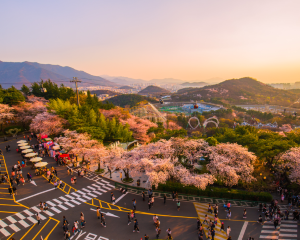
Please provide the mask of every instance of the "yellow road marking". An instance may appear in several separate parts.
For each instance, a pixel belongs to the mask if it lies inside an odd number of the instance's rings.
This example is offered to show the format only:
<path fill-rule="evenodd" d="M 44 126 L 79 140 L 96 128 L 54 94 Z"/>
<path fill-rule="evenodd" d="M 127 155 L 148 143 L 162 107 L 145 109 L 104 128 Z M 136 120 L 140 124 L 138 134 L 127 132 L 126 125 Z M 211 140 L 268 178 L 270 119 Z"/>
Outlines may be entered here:
<path fill-rule="evenodd" d="M 49 219 L 39 231 L 34 237 L 32 240 L 34 240 L 38 235 L 44 228 L 49 222 L 51 219 Z"/>
<path fill-rule="evenodd" d="M 45 240 L 47 240 L 50 235 L 60 222 L 59 220 L 49 217 L 49 218 L 58 222 L 56 224 L 45 238 Z"/>
<path fill-rule="evenodd" d="M 11 239 L 11 238 L 15 233 L 12 234 L 12 236 L 11 234 L 7 240 Z"/>
<path fill-rule="evenodd" d="M 8 172 L 6 163 L 5 159 L 3 155 L 0 155 L 3 157 L 3 161 L 5 166 L 6 172 L 8 176 L 8 183 L 7 184 L 11 187 L 12 187 L 10 181 L 9 173 Z M 17 204 L 26 208 L 28 209 L 30 208 L 26 206 L 17 202 L 16 202 L 14 194 L 12 195 L 13 197 L 13 201 Z M 6 194 L 10 194 L 8 193 L 3 193 Z"/>
<path fill-rule="evenodd" d="M 20 207 L 24 207 L 19 205 L 5 204 L 0 204 L 0 207 L 2 205 L 7 206 L 11 206 Z"/>
<path fill-rule="evenodd" d="M 68 184 L 66 182 L 62 181 L 64 183 L 64 187 L 63 189 L 59 188 L 57 189 L 59 189 L 64 192 L 64 193 L 69 194 L 72 188 L 76 193 L 77 189 L 74 188 Z M 45 175 L 46 174 L 41 175 L 48 181 L 49 181 Z M 52 176 L 56 178 L 55 180 L 57 181 L 58 180 L 62 180 L 55 176 Z M 66 188 L 67 185 L 69 188 L 69 190 L 67 191 L 63 190 Z M 53 185 L 55 184 L 51 181 L 50 183 Z"/>
<path fill-rule="evenodd" d="M 7 198 L 0 198 L 0 199 L 7 200 L 12 200 L 13 202 L 13 199 Z"/>
<path fill-rule="evenodd" d="M 24 236 L 19 240 L 25 239 L 24 238 L 31 230 L 36 224 L 36 222 L 25 234 L 26 235 L 22 235 Z"/>
<path fill-rule="evenodd" d="M 4 211 L 0 211 L 0 212 L 7 213 L 19 213 L 17 212 L 12 212 Z"/>

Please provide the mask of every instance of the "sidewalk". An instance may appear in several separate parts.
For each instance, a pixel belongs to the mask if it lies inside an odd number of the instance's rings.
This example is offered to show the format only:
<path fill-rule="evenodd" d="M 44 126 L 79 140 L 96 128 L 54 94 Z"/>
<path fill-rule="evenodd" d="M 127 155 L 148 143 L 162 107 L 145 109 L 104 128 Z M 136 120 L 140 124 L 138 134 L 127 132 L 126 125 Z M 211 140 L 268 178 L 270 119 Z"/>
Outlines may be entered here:
<path fill-rule="evenodd" d="M 108 170 L 106 165 L 104 164 L 104 174 L 101 174 L 102 176 L 112 180 L 113 181 L 117 182 L 131 186 L 137 187 L 137 182 L 138 178 L 140 181 L 140 185 L 139 187 L 148 189 L 150 186 L 149 182 L 147 182 L 148 178 L 146 175 L 143 175 L 139 177 L 132 177 L 134 181 L 131 183 L 124 183 L 120 178 L 120 174 L 122 171 L 122 176 L 124 180 L 125 175 L 123 171 L 124 170 L 115 170 L 111 172 L 111 177 L 110 179 L 110 174 Z M 90 169 L 93 173 L 98 168 L 96 165 L 95 167 L 91 167 Z M 101 166 L 102 168 L 103 166 L 103 165 Z M 130 173 L 129 174 L 130 176 Z"/>

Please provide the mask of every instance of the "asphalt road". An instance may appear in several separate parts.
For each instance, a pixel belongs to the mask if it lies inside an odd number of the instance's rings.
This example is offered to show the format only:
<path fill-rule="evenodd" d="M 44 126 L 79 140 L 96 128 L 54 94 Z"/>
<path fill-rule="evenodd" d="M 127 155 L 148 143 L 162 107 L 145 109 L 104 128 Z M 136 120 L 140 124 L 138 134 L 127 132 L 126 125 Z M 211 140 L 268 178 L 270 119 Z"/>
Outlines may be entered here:
<path fill-rule="evenodd" d="M 102 240 L 108 239 L 113 240 L 144 239 L 145 234 L 149 235 L 150 239 L 155 239 L 156 233 L 152 218 L 154 214 L 159 215 L 162 232 L 160 238 L 167 239 L 166 229 L 171 227 L 173 239 L 198 239 L 196 224 L 197 212 L 193 202 L 182 202 L 180 211 L 177 211 L 176 203 L 168 199 L 165 206 L 162 199 L 155 199 L 153 208 L 149 211 L 147 201 L 143 202 L 141 196 L 129 193 L 125 195 L 113 189 L 114 183 L 103 178 L 97 181 L 78 177 L 77 182 L 73 187 L 79 191 L 70 190 L 69 194 L 55 188 L 41 176 L 34 176 L 34 172 L 29 165 L 23 169 L 23 175 L 26 176 L 27 172 L 31 172 L 35 184 L 26 182 L 24 186 L 17 187 L 16 201 L 3 198 L 11 198 L 8 193 L 8 185 L 1 185 L 0 198 L 0 239 L 10 239 L 8 234 L 13 234 L 14 239 L 41 239 L 40 237 L 51 239 L 63 239 L 62 219 L 64 215 L 70 223 L 69 230 L 71 230 L 74 220 L 80 221 L 80 213 L 85 214 L 86 226 L 71 239 L 80 240 L 88 239 Z M 260 213 L 256 208 L 247 208 L 247 219 L 242 219 L 243 207 L 232 207 L 232 216 L 231 220 L 226 219 L 226 212 L 223 207 L 219 205 L 219 218 L 225 225 L 225 229 L 230 225 L 232 239 L 246 240 L 250 236 L 256 239 L 299 239 L 299 225 L 292 224 L 285 228 L 297 231 L 272 232 L 271 225 L 266 224 L 264 228 L 256 222 Z M 4 157 L 9 175 L 13 165 L 22 159 L 21 155 L 15 151 L 17 147 L 16 139 L 8 142 L 0 143 L 0 147 L 4 152 Z M 132 199 L 137 199 L 137 212 L 136 217 L 139 223 L 140 233 L 133 232 L 133 223 L 127 225 L 127 215 L 128 209 L 132 209 Z M 65 167 L 57 166 L 53 158 L 45 157 L 44 161 L 49 163 L 48 167 L 55 166 L 58 172 L 58 178 L 70 185 L 70 178 Z M 41 202 L 49 201 L 49 213 L 40 213 L 43 217 L 40 225 L 34 224 L 35 214 L 38 210 L 34 208 Z M 95 209 L 100 203 L 106 219 L 106 228 L 102 227 L 96 215 Z M 111 191 L 115 195 L 117 202 L 115 207 L 104 202 L 110 203 Z M 11 147 L 11 152 L 5 152 L 5 147 L 9 143 Z M 287 237 L 283 234 L 293 234 Z M 7 169 L 1 168 L 2 173 Z M 25 206 L 18 205 L 19 203 Z"/>

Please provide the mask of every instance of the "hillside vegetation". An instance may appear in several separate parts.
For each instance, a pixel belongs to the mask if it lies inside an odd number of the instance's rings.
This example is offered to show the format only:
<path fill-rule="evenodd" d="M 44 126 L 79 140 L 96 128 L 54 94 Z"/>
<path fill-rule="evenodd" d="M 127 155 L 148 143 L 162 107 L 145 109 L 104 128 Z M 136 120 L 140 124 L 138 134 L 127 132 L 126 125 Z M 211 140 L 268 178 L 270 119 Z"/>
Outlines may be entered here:
<path fill-rule="evenodd" d="M 118 96 L 105 100 L 108 102 L 112 103 L 117 106 L 124 107 L 128 104 L 131 108 L 132 107 L 139 105 L 137 104 L 144 101 L 153 103 L 157 103 L 158 101 L 152 98 L 146 97 L 136 94 L 126 94 Z"/>
<path fill-rule="evenodd" d="M 150 85 L 152 86 L 149 86 L 139 92 L 138 94 L 151 94 L 155 95 L 160 94 L 170 94 L 170 91 L 167 90 L 163 88 L 156 86 Z"/>
<path fill-rule="evenodd" d="M 213 100 L 231 104 L 269 104 L 286 106 L 290 106 L 296 101 L 297 101 L 300 95 L 297 91 L 290 91 L 278 89 L 272 87 L 268 85 L 258 81 L 252 78 L 246 77 L 245 78 L 228 80 L 215 85 L 206 86 L 201 88 L 185 88 L 178 91 L 172 98 L 182 100 L 205 100 L 209 101 Z M 299 107 L 299 104 L 295 104 L 291 107 Z"/>

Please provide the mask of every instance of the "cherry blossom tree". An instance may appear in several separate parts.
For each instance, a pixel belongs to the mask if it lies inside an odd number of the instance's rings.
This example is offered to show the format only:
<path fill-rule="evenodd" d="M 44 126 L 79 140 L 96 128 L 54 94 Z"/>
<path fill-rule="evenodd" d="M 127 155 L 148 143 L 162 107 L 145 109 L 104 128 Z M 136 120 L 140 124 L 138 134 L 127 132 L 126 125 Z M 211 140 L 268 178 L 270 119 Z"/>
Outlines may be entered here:
<path fill-rule="evenodd" d="M 182 128 L 181 126 L 180 126 L 176 123 L 172 121 L 168 121 L 168 123 L 166 122 L 165 121 L 163 125 L 165 129 L 176 130 L 178 130 Z"/>
<path fill-rule="evenodd" d="M 116 109 L 105 110 L 101 110 L 101 112 L 104 116 L 113 119 L 111 118 L 116 118 L 124 125 L 128 124 L 129 125 L 129 129 L 133 132 L 132 136 L 141 143 L 144 144 L 148 142 L 150 142 L 151 139 L 149 135 L 147 135 L 147 132 L 150 127 L 157 127 L 157 124 L 154 123 L 146 119 L 143 119 L 130 114 L 127 111 L 120 108 L 114 108 Z"/>
<path fill-rule="evenodd" d="M 284 124 L 280 127 L 279 128 L 280 130 L 284 132 L 291 132 L 293 130 L 290 124 Z"/>
<path fill-rule="evenodd" d="M 63 130 L 63 126 L 67 121 L 54 114 L 48 113 L 49 112 L 45 112 L 38 114 L 33 118 L 31 123 L 30 126 L 30 130 L 37 133 L 49 135 L 56 135 L 62 132 Z"/>
<path fill-rule="evenodd" d="M 249 183 L 254 180 L 256 180 L 252 175 L 254 169 L 253 165 L 256 160 L 256 156 L 252 153 L 247 150 L 248 149 L 237 144 L 226 144 L 222 143 L 215 146 L 210 147 L 208 155 L 209 155 L 210 163 L 206 165 L 207 169 L 212 173 L 212 175 L 219 179 L 226 185 L 230 187 L 238 184 L 238 181 Z"/>
<path fill-rule="evenodd" d="M 300 147 L 294 147 L 296 148 L 292 148 L 286 152 L 280 157 L 279 163 L 279 167 L 283 173 L 288 173 L 288 176 L 291 181 L 291 182 L 295 182 L 300 185 Z"/>
<path fill-rule="evenodd" d="M 14 106 L 14 110 L 16 111 L 16 117 L 17 121 L 21 122 L 23 125 L 24 127 L 27 123 L 28 125 L 37 114 L 42 113 L 47 111 L 46 105 L 43 102 L 37 101 L 32 103 L 24 102 L 20 102 L 19 104 Z"/>
<path fill-rule="evenodd" d="M 13 107 L 9 107 L 9 105 L 4 104 L 0 104 L 0 118 L 1 128 L 2 130 L 2 126 L 5 121 L 10 120 L 14 118 Z"/>

